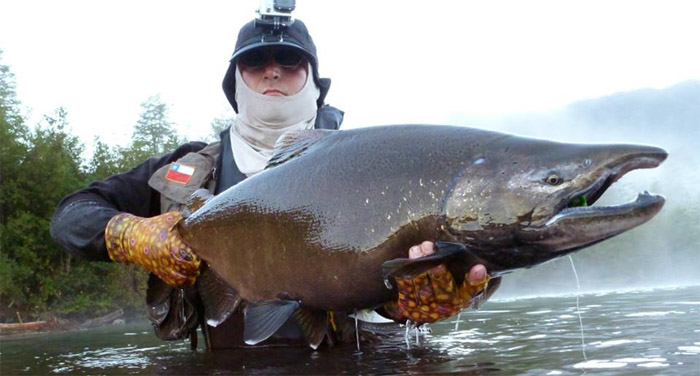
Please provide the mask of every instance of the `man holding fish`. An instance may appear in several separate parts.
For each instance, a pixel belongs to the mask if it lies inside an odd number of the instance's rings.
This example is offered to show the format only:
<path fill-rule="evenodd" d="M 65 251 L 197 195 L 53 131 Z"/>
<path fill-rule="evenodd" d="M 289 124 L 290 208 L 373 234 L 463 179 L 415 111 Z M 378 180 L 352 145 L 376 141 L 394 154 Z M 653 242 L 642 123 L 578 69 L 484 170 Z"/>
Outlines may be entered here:
<path fill-rule="evenodd" d="M 216 278 L 201 280 L 208 267 L 182 239 L 176 226 L 183 218 L 182 212 L 194 211 L 200 204 L 193 193 L 200 188 L 218 194 L 265 169 L 280 136 L 289 131 L 308 129 L 338 130 L 344 113 L 323 103 L 331 81 L 319 76 L 316 48 L 304 24 L 299 19 L 270 25 L 260 18 L 247 24 L 241 29 L 223 84 L 224 93 L 238 115 L 231 127 L 222 132 L 220 141 L 207 145 L 193 141 L 166 155 L 150 159 L 128 172 L 113 176 L 68 196 L 59 203 L 51 225 L 51 235 L 69 253 L 96 260 L 111 260 L 123 263 L 136 263 L 151 272 L 147 299 L 149 316 L 159 337 L 167 340 L 191 337 L 196 348 L 196 328 L 201 325 L 209 349 L 243 346 L 243 316 L 235 288 Z M 488 293 L 483 292 L 489 279 L 484 265 L 478 264 L 470 269 L 461 285 L 456 286 L 452 275 L 442 264 L 415 278 L 397 279 L 398 299 L 377 309 L 382 315 L 398 321 L 432 322 L 455 315 L 462 309 L 488 297 L 498 285 L 490 283 Z M 294 319 L 290 320 L 260 345 L 304 344 L 309 342 Z M 426 241 L 407 249 L 410 260 L 434 253 L 434 243 Z M 210 291 L 230 292 L 231 300 L 218 300 L 216 309 L 205 306 Z M 339 332 L 338 323 L 343 313 L 328 315 L 328 326 Z M 321 338 L 311 345 L 317 347 L 325 338 Z"/>

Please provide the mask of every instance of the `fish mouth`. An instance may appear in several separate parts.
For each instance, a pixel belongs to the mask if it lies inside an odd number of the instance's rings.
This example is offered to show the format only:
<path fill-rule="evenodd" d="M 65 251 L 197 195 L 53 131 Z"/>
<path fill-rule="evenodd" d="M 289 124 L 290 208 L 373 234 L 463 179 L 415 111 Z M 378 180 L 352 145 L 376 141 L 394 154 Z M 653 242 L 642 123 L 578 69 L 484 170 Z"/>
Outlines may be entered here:
<path fill-rule="evenodd" d="M 572 220 L 578 218 L 597 217 L 601 219 L 605 217 L 619 215 L 626 213 L 638 211 L 641 212 L 652 206 L 664 205 L 665 199 L 662 195 L 654 194 L 644 191 L 643 193 L 639 193 L 637 197 L 634 201 L 618 205 L 610 206 L 579 206 L 580 201 L 585 200 L 586 195 L 578 196 L 569 203 L 573 205 L 562 210 L 546 222 L 545 227 L 552 226 L 560 221 L 567 220 Z M 592 199 L 589 203 L 594 203 L 596 199 Z"/>
<path fill-rule="evenodd" d="M 654 168 L 659 166 L 666 158 L 667 154 L 663 153 L 657 153 L 650 155 L 646 155 L 626 160 L 615 166 L 610 167 L 609 171 L 594 181 L 591 185 L 573 193 L 560 204 L 559 213 L 556 215 L 567 214 L 573 212 L 577 210 L 569 210 L 595 204 L 602 195 L 617 181 L 630 171 L 646 168 Z M 549 225 L 553 218 L 547 222 Z M 650 193 L 644 191 L 647 195 Z"/>
<path fill-rule="evenodd" d="M 578 216 L 589 216 L 597 214 L 606 215 L 624 212 L 635 209 L 642 209 L 649 205 L 654 205 L 664 201 L 663 196 L 651 194 L 647 191 L 640 193 L 635 201 L 613 206 L 589 206 L 596 203 L 603 194 L 617 181 L 629 172 L 637 169 L 654 168 L 659 166 L 665 159 L 668 154 L 662 153 L 658 153 L 651 155 L 646 155 L 624 161 L 614 166 L 588 186 L 571 194 L 560 203 L 555 215 L 546 222 L 544 226 L 549 226 L 564 218 L 570 218 Z"/>

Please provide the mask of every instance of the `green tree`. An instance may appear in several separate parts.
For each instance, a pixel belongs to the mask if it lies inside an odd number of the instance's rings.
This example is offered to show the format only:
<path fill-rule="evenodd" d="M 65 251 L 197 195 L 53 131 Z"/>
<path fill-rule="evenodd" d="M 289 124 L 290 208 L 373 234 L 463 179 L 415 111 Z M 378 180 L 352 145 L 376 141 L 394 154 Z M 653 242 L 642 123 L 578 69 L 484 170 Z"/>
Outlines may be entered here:
<path fill-rule="evenodd" d="M 7 66 L 0 64 L 0 219 L 5 218 L 6 214 L 11 212 L 13 203 L 24 200 L 23 196 L 16 185 L 14 178 L 20 175 L 20 166 L 27 151 L 27 144 L 28 132 L 19 111 L 19 101 L 16 99 L 14 77 Z M 3 53 L 0 49 L 0 60 Z"/>
<path fill-rule="evenodd" d="M 235 114 L 227 113 L 215 118 L 210 124 L 211 132 L 210 136 L 206 138 L 209 140 L 218 140 L 221 132 L 227 128 L 232 125 L 235 120 Z"/>
<path fill-rule="evenodd" d="M 46 116 L 42 124 L 33 131 L 25 133 L 26 140 L 23 147 L 14 151 L 24 151 L 7 164 L 10 174 L 3 170 L 3 191 L 8 191 L 8 196 L 3 195 L 5 201 L 2 229 L 2 261 L 8 265 L 2 272 L 2 279 L 11 281 L 11 285 L 3 285 L 0 295 L 23 312 L 39 313 L 45 310 L 58 289 L 54 279 L 68 269 L 69 258 L 51 240 L 48 229 L 55 205 L 61 197 L 84 184 L 84 175 L 80 166 L 82 145 L 77 138 L 66 131 L 67 121 L 67 112 L 60 107 L 54 114 Z M 17 135 L 13 135 L 14 142 L 18 142 Z"/>
<path fill-rule="evenodd" d="M 19 110 L 19 102 L 16 97 L 14 77 L 7 66 L 0 63 L 0 299 L 3 303 L 1 308 L 12 308 L 14 302 L 13 297 L 22 297 L 22 289 L 14 280 L 15 275 L 25 275 L 32 272 L 18 263 L 9 252 L 13 246 L 13 240 L 8 230 L 8 225 L 18 208 L 28 207 L 29 201 L 22 191 L 22 187 L 18 183 L 18 179 L 21 175 L 21 166 L 27 154 L 27 143 L 28 133 Z M 0 49 L 0 61 L 3 53 Z"/>
<path fill-rule="evenodd" d="M 121 172 L 120 168 L 121 162 L 121 156 L 119 150 L 111 147 L 107 144 L 101 141 L 99 137 L 95 137 L 93 145 L 93 154 L 88 165 L 88 171 L 89 180 L 91 181 L 103 179 Z"/>
<path fill-rule="evenodd" d="M 141 104 L 142 112 L 139 119 L 134 127 L 134 131 L 132 137 L 132 144 L 134 148 L 142 151 L 150 156 L 160 155 L 178 146 L 180 141 L 173 127 L 173 123 L 167 118 L 168 109 L 167 105 L 163 103 L 159 95 L 153 95 Z"/>
<path fill-rule="evenodd" d="M 14 78 L 8 66 L 0 64 L 0 299 L 0 321 L 14 320 L 16 311 L 28 320 L 54 313 L 73 316 L 96 316 L 118 308 L 142 311 L 146 274 L 140 268 L 109 263 L 93 262 L 73 258 L 59 248 L 50 238 L 49 225 L 56 205 L 62 197 L 83 187 L 90 181 L 104 178 L 120 171 L 119 150 L 111 148 L 96 138 L 93 158 L 85 166 L 82 162 L 83 143 L 69 132 L 67 110 L 60 108 L 50 114 L 32 131 L 28 129 L 19 109 L 20 102 L 16 99 Z"/>

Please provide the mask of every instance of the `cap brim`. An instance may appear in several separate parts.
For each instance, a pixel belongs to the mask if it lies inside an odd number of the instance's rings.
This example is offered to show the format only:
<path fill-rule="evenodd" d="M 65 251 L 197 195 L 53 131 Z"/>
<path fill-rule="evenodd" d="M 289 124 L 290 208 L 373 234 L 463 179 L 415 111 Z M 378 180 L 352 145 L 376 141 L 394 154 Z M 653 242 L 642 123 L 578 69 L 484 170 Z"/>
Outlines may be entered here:
<path fill-rule="evenodd" d="M 281 41 L 279 42 L 259 42 L 248 45 L 235 52 L 230 58 L 229 62 L 234 62 L 237 57 L 244 53 L 258 48 L 279 46 L 292 47 L 304 53 L 305 56 L 315 64 L 315 60 L 312 54 L 301 46 L 295 43 L 287 41 Z"/>

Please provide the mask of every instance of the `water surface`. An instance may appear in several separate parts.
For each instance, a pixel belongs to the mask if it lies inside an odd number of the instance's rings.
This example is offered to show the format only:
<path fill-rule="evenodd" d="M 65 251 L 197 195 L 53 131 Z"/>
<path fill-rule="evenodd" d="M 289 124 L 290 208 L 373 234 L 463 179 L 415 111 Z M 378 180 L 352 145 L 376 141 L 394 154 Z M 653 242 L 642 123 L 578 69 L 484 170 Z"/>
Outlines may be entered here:
<path fill-rule="evenodd" d="M 395 333 L 379 344 L 362 344 L 358 352 L 354 344 L 317 352 L 304 348 L 238 350 L 211 353 L 190 351 L 188 342 L 167 343 L 156 339 L 148 326 L 115 326 L 85 331 L 24 335 L 0 339 L 0 371 L 1 375 L 30 374 L 154 374 L 171 375 L 194 374 L 422 374 L 426 373 L 564 375 L 594 374 L 599 375 L 637 374 L 642 375 L 700 375 L 700 287 L 691 287 L 582 295 L 579 302 L 583 321 L 586 360 L 582 352 L 581 334 L 575 296 L 565 296 L 488 302 L 481 310 L 462 313 L 458 322 L 455 318 L 431 326 L 432 332 L 420 334 L 417 345 L 414 331 L 406 344 L 405 332 Z"/>

